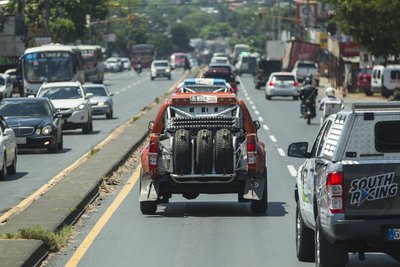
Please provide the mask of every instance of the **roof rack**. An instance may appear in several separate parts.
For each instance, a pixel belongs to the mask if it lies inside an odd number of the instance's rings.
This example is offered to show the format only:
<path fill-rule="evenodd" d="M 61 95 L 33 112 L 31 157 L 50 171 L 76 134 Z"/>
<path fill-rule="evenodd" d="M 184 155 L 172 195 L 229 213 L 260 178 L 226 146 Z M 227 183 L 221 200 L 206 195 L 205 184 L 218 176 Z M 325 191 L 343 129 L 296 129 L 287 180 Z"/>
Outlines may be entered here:
<path fill-rule="evenodd" d="M 382 110 L 395 109 L 399 109 L 400 111 L 400 101 L 393 101 L 391 102 L 381 102 L 383 103 L 377 102 L 367 102 L 353 103 L 351 109 L 353 112 L 358 111 L 367 111 Z"/>

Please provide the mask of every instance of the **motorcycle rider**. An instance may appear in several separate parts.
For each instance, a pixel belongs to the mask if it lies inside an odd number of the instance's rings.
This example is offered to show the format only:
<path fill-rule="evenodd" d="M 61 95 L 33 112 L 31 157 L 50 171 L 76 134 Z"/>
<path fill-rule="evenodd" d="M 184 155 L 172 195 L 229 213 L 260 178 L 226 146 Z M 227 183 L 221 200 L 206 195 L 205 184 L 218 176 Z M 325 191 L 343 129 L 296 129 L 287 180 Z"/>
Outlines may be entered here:
<path fill-rule="evenodd" d="M 316 99 L 318 95 L 318 89 L 312 85 L 312 78 L 308 77 L 303 81 L 303 85 L 300 89 L 299 93 L 299 97 L 301 101 L 300 108 L 300 117 L 303 117 L 305 106 L 306 101 L 310 101 L 314 104 L 311 111 L 314 114 L 316 114 L 315 105 Z"/>
<path fill-rule="evenodd" d="M 340 100 L 335 96 L 335 92 L 334 88 L 330 87 L 328 87 L 327 89 L 326 87 L 325 94 L 326 96 L 321 99 L 319 106 L 319 110 L 323 110 L 325 102 L 330 101 Z"/>
<path fill-rule="evenodd" d="M 136 63 L 136 67 L 135 69 L 138 74 L 140 74 L 142 70 L 142 61 L 140 57 L 139 57 Z"/>

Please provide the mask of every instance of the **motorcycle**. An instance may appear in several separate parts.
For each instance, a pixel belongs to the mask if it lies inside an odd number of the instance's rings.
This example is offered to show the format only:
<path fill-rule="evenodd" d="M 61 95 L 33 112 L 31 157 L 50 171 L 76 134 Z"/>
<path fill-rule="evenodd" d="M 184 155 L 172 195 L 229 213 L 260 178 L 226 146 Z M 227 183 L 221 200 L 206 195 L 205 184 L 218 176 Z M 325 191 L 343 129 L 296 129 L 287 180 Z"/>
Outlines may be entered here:
<path fill-rule="evenodd" d="M 140 63 L 139 62 L 136 66 L 135 70 L 138 75 L 140 75 L 140 74 L 142 71 L 142 67 Z"/>
<path fill-rule="evenodd" d="M 311 119 L 315 118 L 316 116 L 316 105 L 315 100 L 305 100 L 303 104 L 302 113 L 304 119 L 306 119 L 307 124 L 311 124 Z"/>

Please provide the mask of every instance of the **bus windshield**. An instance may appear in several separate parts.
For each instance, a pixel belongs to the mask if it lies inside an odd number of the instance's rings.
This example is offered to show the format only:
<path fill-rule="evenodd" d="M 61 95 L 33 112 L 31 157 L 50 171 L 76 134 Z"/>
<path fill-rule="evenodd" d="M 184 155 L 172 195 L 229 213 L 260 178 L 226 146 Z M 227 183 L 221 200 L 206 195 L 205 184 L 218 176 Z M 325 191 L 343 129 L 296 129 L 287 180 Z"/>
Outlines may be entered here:
<path fill-rule="evenodd" d="M 68 81 L 72 80 L 74 76 L 73 61 L 73 54 L 68 52 L 56 51 L 47 52 L 35 52 L 24 55 L 23 66 L 24 79 L 30 82 L 41 82 L 45 81 L 49 82 L 62 81 Z"/>

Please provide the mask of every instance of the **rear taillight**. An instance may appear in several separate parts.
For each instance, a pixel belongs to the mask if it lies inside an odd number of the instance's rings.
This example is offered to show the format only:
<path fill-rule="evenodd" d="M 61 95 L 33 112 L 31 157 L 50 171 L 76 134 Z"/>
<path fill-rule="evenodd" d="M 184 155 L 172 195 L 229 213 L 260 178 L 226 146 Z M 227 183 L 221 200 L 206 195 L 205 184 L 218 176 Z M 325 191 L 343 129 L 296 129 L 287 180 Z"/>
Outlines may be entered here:
<path fill-rule="evenodd" d="M 272 86 L 270 87 L 275 86 L 275 83 L 271 82 L 270 82 L 269 81 L 268 86 Z"/>
<path fill-rule="evenodd" d="M 296 87 L 300 86 L 299 85 L 299 84 L 296 80 L 293 85 Z"/>
<path fill-rule="evenodd" d="M 158 143 L 150 143 L 149 147 L 148 160 L 149 168 L 157 168 L 158 154 L 159 150 L 158 145 Z"/>
<path fill-rule="evenodd" d="M 257 162 L 257 157 L 256 144 L 248 141 L 247 144 L 247 160 L 248 166 L 255 166 Z"/>
<path fill-rule="evenodd" d="M 327 174 L 327 182 L 326 180 L 327 185 L 328 201 L 329 208 L 331 213 L 343 213 L 344 211 L 343 200 L 343 173 L 339 172 L 332 172 Z"/>

